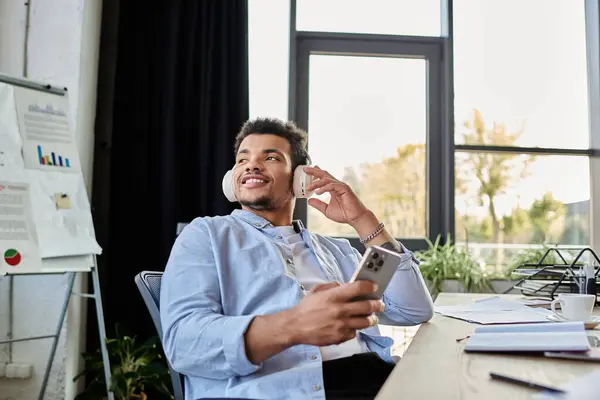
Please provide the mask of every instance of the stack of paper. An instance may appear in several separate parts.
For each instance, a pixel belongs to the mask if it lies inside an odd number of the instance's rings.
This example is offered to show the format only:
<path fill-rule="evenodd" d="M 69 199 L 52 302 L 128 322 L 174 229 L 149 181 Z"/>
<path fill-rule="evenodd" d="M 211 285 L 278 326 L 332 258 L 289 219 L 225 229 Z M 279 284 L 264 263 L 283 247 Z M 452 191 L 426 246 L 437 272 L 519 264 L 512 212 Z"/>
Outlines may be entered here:
<path fill-rule="evenodd" d="M 435 307 L 435 311 L 442 315 L 480 324 L 504 324 L 525 323 L 548 322 L 547 316 L 552 314 L 551 311 L 541 308 L 531 308 L 519 302 L 503 299 L 496 296 L 476 301 L 472 303 L 455 306 L 439 306 Z"/>
<path fill-rule="evenodd" d="M 583 322 L 569 322 L 567 323 L 543 324 L 512 324 L 496 326 L 485 326 L 476 328 L 466 344 L 465 351 L 470 352 L 535 352 L 558 351 L 584 352 L 590 349 L 589 343 Z"/>

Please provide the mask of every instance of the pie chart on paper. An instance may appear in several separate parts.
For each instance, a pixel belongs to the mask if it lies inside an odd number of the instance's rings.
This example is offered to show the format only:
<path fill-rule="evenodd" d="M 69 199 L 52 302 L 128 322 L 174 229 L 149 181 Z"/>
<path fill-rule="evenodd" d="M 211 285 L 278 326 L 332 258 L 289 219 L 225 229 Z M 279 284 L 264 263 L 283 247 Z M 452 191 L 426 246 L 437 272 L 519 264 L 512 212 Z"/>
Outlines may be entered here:
<path fill-rule="evenodd" d="M 4 259 L 7 264 L 11 266 L 15 266 L 19 265 L 22 259 L 21 254 L 15 249 L 9 249 L 4 252 Z"/>

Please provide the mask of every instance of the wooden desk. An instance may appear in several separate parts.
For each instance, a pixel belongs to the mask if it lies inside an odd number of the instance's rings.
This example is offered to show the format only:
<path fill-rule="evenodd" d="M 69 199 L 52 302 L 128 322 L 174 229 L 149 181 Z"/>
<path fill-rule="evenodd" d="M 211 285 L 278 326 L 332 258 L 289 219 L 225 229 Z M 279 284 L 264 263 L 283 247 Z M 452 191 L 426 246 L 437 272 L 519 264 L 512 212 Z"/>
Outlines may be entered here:
<path fill-rule="evenodd" d="M 543 384 L 558 386 L 586 374 L 600 369 L 600 364 L 591 362 L 553 359 L 541 357 L 464 353 L 464 342 L 457 343 L 456 339 L 469 335 L 478 325 L 436 314 L 430 322 L 422 324 L 403 357 L 399 362 L 377 396 L 375 400 L 420 399 L 478 399 L 503 399 L 530 399 L 535 390 L 490 379 L 488 373 L 492 371 L 513 376 Z M 455 305 L 490 296 L 489 294 L 475 294 L 441 293 L 436 300 L 435 305 Z M 522 296 L 516 295 L 502 295 L 507 298 L 517 298 Z M 600 337 L 600 326 L 592 332 Z"/>

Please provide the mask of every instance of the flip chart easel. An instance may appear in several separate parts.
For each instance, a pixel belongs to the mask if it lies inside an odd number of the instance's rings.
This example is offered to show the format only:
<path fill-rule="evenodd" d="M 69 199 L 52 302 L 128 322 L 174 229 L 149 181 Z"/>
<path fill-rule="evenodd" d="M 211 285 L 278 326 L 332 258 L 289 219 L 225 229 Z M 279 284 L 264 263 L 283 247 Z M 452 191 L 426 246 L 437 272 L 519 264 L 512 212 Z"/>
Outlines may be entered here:
<path fill-rule="evenodd" d="M 0 265 L 0 277 L 7 276 L 10 281 L 9 318 L 9 329 L 8 340 L 0 341 L 0 345 L 26 341 L 51 339 L 52 343 L 38 399 L 43 400 L 71 296 L 75 295 L 94 300 L 96 309 L 101 352 L 108 396 L 108 400 L 114 400 L 114 394 L 110 391 L 111 371 L 109 357 L 106 345 L 106 334 L 96 256 L 101 252 L 94 250 L 98 247 L 93 238 L 85 237 L 80 243 L 77 237 L 70 237 L 64 232 L 57 232 L 55 238 L 46 226 L 39 244 L 41 261 L 41 266 L 27 269 L 2 270 Z M 50 200 L 42 192 L 64 186 L 75 191 L 73 182 L 78 183 L 77 179 L 83 180 L 79 167 L 78 156 L 68 122 L 67 89 L 0 74 L 0 95 L 2 88 L 14 91 L 27 89 L 20 99 L 32 102 L 27 104 L 28 110 L 49 115 L 48 120 L 55 115 L 61 119 L 62 131 L 55 134 L 64 136 L 67 144 L 63 148 L 70 152 L 68 156 L 52 149 L 52 136 L 55 132 L 45 126 L 43 118 L 33 121 L 34 128 L 25 135 L 22 131 L 24 122 L 20 120 L 20 127 L 12 128 L 13 113 L 17 105 L 8 102 L 19 103 L 13 95 L 0 97 L 0 135 L 6 135 L 0 143 L 8 147 L 0 149 L 0 156 L 10 152 L 13 159 L 4 157 L 0 166 L 0 180 L 7 181 L 25 182 L 33 187 L 37 202 L 41 196 L 43 205 Z M 62 274 L 67 276 L 67 286 L 60 310 L 59 318 L 54 332 L 42 336 L 13 338 L 13 290 L 12 280 L 25 275 L 46 276 Z M 77 190 L 77 197 L 62 203 L 60 208 L 70 208 L 72 201 L 74 210 L 66 210 L 71 213 L 59 214 L 61 218 L 79 218 L 87 228 L 91 221 L 91 208 L 84 190 Z M 73 287 L 76 273 L 91 274 L 93 286 L 93 293 L 73 293 Z M 14 130 L 20 131 L 23 143 L 18 152 L 14 148 L 8 148 L 11 139 L 7 133 L 7 129 L 15 138 Z M 31 165 L 32 158 L 37 161 L 36 154 L 32 148 L 30 138 L 39 137 L 40 144 L 36 146 L 40 162 L 37 168 L 27 167 L 27 161 Z M 50 148 L 50 155 L 42 155 L 42 145 Z M 47 208 L 38 212 L 38 221 Z M 58 167 L 71 168 L 64 173 Z M 64 226 L 64 231 L 68 232 L 72 226 Z M 21 260 L 21 255 L 16 251 L 16 256 Z M 47 135 L 47 143 L 42 135 Z M 8 263 L 6 253 L 4 262 Z M 60 172 L 52 171 L 53 167 Z M 11 163 L 10 167 L 4 163 Z"/>
<path fill-rule="evenodd" d="M 47 269 L 47 272 L 15 274 L 7 274 L 10 279 L 17 276 L 37 276 L 42 275 L 47 276 L 51 274 L 64 274 L 68 276 L 68 281 L 66 290 L 55 331 L 51 334 L 41 336 L 17 338 L 11 338 L 5 341 L 0 341 L 0 344 L 6 344 L 34 340 L 52 339 L 52 343 L 51 348 L 38 397 L 38 400 L 43 400 L 46 388 L 56 353 L 61 331 L 63 326 L 71 295 L 75 295 L 94 300 L 96 309 L 99 336 L 101 339 L 100 347 L 104 366 L 104 374 L 107 385 L 108 396 L 109 400 L 114 400 L 113 393 L 109 391 L 110 382 L 111 376 L 109 358 L 105 340 L 106 336 L 99 279 L 98 275 L 96 258 L 94 255 L 92 264 L 87 267 L 82 267 L 68 266 L 62 270 L 54 266 Z M 73 287 L 76 273 L 90 273 L 92 278 L 93 288 L 93 293 L 73 293 Z M 13 327 L 9 326 L 10 335 L 12 336 Z M 12 300 L 8 302 L 12 307 Z M 58 259 L 53 262 L 60 262 Z M 10 295 L 13 296 L 12 289 Z M 12 313 L 11 309 L 8 313 Z"/>

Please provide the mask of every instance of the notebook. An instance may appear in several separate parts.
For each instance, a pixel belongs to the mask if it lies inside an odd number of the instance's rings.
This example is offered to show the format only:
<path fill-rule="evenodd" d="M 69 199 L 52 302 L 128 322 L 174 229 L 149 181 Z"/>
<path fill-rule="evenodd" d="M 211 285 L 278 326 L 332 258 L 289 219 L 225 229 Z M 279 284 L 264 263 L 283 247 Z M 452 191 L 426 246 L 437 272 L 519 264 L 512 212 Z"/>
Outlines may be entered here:
<path fill-rule="evenodd" d="M 564 359 L 585 361 L 594 362 L 600 363 L 600 348 L 593 348 L 588 351 L 584 352 L 576 352 L 564 351 L 554 352 L 550 351 L 548 352 L 544 352 L 544 356 L 550 358 Z"/>
<path fill-rule="evenodd" d="M 600 363 L 600 339 L 595 333 L 597 332 L 593 332 L 587 334 L 590 345 L 590 350 L 586 352 L 571 352 L 567 351 L 553 352 L 544 352 L 544 356 L 550 358 L 556 358 L 576 360 L 585 361 L 596 362 Z"/>
<path fill-rule="evenodd" d="M 583 352 L 588 351 L 590 347 L 583 322 L 566 322 L 564 323 L 556 323 L 512 324 L 478 327 L 467 341 L 464 350 L 468 352 L 552 352 L 567 351 L 574 352 L 579 351 Z"/>

